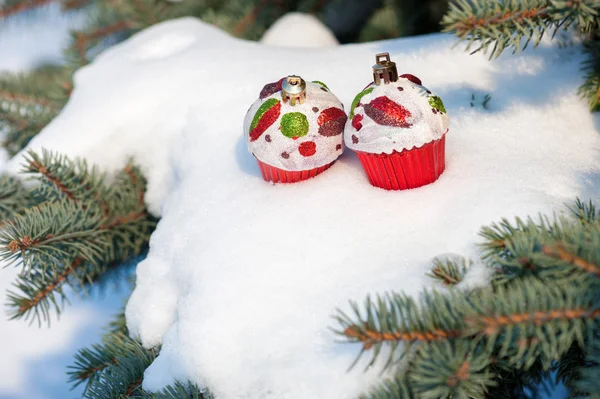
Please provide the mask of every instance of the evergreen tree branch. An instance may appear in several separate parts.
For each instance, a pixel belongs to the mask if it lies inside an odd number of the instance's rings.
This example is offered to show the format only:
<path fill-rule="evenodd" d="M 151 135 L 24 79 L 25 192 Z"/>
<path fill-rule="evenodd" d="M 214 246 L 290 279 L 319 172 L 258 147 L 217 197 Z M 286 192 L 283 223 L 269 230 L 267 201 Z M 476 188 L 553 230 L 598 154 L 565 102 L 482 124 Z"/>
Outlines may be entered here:
<path fill-rule="evenodd" d="M 18 292 L 12 292 L 8 299 L 13 318 L 34 318 L 48 320 L 49 310 L 53 308 L 59 313 L 63 302 L 57 300 L 64 297 L 62 287 L 66 284 L 78 291 L 85 292 L 87 287 L 99 281 L 106 272 L 113 269 L 126 260 L 138 255 L 146 248 L 150 235 L 157 222 L 147 213 L 144 201 L 145 180 L 138 168 L 130 164 L 115 176 L 110 186 L 105 185 L 105 175 L 90 167 L 83 161 L 74 161 L 59 155 L 44 151 L 41 155 L 30 152 L 26 157 L 25 172 L 30 174 L 40 182 L 35 194 L 42 202 L 7 221 L 0 235 L 0 258 L 8 262 L 22 265 L 24 274 L 17 282 Z"/>
<path fill-rule="evenodd" d="M 87 399 L 118 399 L 131 397 L 135 394 L 141 396 L 141 384 L 143 379 L 143 375 L 145 370 L 157 356 L 158 352 L 153 349 L 145 349 L 137 342 L 125 337 L 122 341 L 118 341 L 114 342 L 118 347 L 114 349 L 110 349 L 121 353 L 114 359 L 103 358 L 110 364 L 103 365 L 102 369 L 93 374 L 88 385 L 83 397 Z M 86 355 L 92 355 L 90 353 L 82 354 L 80 352 L 82 362 L 79 366 L 75 366 L 77 370 L 82 371 L 81 366 L 87 366 L 91 365 L 90 358 L 85 358 Z"/>
<path fill-rule="evenodd" d="M 30 150 L 25 157 L 25 163 L 22 172 L 33 176 L 41 183 L 37 190 L 39 196 L 48 201 L 59 201 L 65 198 L 76 203 L 87 201 L 96 202 L 107 216 L 110 212 L 106 201 L 109 191 L 105 184 L 106 175 L 99 173 L 97 167 L 89 168 L 86 161 L 78 159 L 72 161 L 68 158 L 42 149 L 41 156 Z"/>
<path fill-rule="evenodd" d="M 582 70 L 584 74 L 584 83 L 579 88 L 579 94 L 588 101 L 588 106 L 591 111 L 600 111 L 600 42 L 596 36 L 595 40 L 589 40 L 584 43 L 584 50 L 586 53 L 587 57 L 582 64 Z"/>
<path fill-rule="evenodd" d="M 11 176 L 3 175 L 5 176 L 0 176 L 0 223 L 2 223 L 6 220 L 14 215 L 22 213 L 31 206 L 33 206 L 35 202 L 30 191 L 24 187 L 21 181 Z"/>
<path fill-rule="evenodd" d="M 150 393 L 145 391 L 141 394 L 142 399 L 215 399 L 206 389 L 203 389 L 190 382 L 185 384 L 178 382 L 173 385 L 169 385 L 162 390 L 156 393 Z"/>
<path fill-rule="evenodd" d="M 564 262 L 572 265 L 583 270 L 588 273 L 600 277 L 600 266 L 584 259 L 568 251 L 565 247 L 563 243 L 559 242 L 552 246 L 548 245 L 542 247 L 542 253 L 555 258 L 559 259 Z"/>
<path fill-rule="evenodd" d="M 575 387 L 581 395 L 583 397 L 599 398 L 600 392 L 600 381 L 598 377 L 600 374 L 600 338 L 597 333 L 593 340 L 587 345 L 588 351 L 584 359 L 583 366 L 580 370 L 580 378 L 574 383 Z"/>
<path fill-rule="evenodd" d="M 75 387 L 86 382 L 86 389 L 93 384 L 97 383 L 105 371 L 110 367 L 115 365 L 119 362 L 119 358 L 131 356 L 137 354 L 139 344 L 130 338 L 126 334 L 116 333 L 108 333 L 103 339 L 103 343 L 94 345 L 89 348 L 80 349 L 75 356 L 75 364 L 69 367 L 69 381 Z"/>
<path fill-rule="evenodd" d="M 57 1 L 58 0 L 5 0 L 5 2 L 0 5 L 0 20 L 23 12 L 32 10 L 40 7 L 45 6 Z"/>
<path fill-rule="evenodd" d="M 541 40 L 545 31 L 550 30 L 554 32 L 561 28 L 566 29 L 575 22 L 582 32 L 587 32 L 598 27 L 598 16 L 600 12 L 600 4 L 594 0 L 571 0 L 567 1 L 553 0 L 509 0 L 500 2 L 489 0 L 480 0 L 474 1 L 458 0 L 450 5 L 450 9 L 442 21 L 445 31 L 454 33 L 462 40 L 468 40 L 468 50 L 475 42 L 479 46 L 475 51 L 481 50 L 490 53 L 490 58 L 499 56 L 505 48 L 512 48 L 515 52 L 526 48 L 531 41 L 537 46 Z"/>
<path fill-rule="evenodd" d="M 446 286 L 452 286 L 456 285 L 462 281 L 471 263 L 466 258 L 448 258 L 444 259 L 436 258 L 433 262 L 433 267 L 427 275 L 439 281 Z"/>
<path fill-rule="evenodd" d="M 574 204 L 568 208 L 572 213 L 579 220 L 583 223 L 593 223 L 597 221 L 600 222 L 600 213 L 598 213 L 594 204 L 591 200 L 587 203 L 582 201 L 581 199 L 577 198 Z"/>

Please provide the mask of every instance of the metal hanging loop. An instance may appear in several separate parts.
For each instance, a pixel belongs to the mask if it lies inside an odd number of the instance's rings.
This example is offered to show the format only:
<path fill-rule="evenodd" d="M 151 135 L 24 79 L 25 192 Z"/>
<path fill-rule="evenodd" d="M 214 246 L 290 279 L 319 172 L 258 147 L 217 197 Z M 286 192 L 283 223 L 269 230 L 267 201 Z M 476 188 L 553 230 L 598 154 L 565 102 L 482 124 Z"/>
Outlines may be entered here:
<path fill-rule="evenodd" d="M 373 80 L 376 85 L 380 85 L 382 81 L 383 83 L 388 84 L 391 82 L 396 82 L 398 79 L 398 74 L 395 62 L 391 61 L 390 58 L 389 53 L 380 53 L 376 55 L 376 63 L 373 67 Z"/>
<path fill-rule="evenodd" d="M 283 81 L 282 86 L 282 99 L 284 103 L 289 102 L 291 106 L 295 106 L 297 102 L 301 104 L 306 100 L 306 82 L 299 76 L 294 75 L 290 75 Z"/>

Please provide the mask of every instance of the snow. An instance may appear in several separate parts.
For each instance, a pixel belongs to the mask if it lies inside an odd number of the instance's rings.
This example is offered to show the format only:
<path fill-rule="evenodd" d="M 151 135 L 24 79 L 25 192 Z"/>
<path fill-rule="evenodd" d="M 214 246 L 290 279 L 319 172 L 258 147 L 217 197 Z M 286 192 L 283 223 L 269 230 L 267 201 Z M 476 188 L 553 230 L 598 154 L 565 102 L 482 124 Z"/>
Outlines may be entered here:
<path fill-rule="evenodd" d="M 338 45 L 339 43 L 331 31 L 326 27 L 313 15 L 297 12 L 290 12 L 280 18 L 266 31 L 261 39 L 261 43 L 272 46 L 309 48 L 326 47 L 330 47 Z"/>
<path fill-rule="evenodd" d="M 140 163 L 149 180 L 146 202 L 154 213 L 163 216 L 150 242 L 150 254 L 137 268 L 137 286 L 127 306 L 128 327 L 147 347 L 163 344 L 160 355 L 145 373 L 144 388 L 155 390 L 177 379 L 190 379 L 209 388 L 221 399 L 354 398 L 381 377 L 378 371 L 347 370 L 360 348 L 343 343 L 327 328 L 336 325 L 330 317 L 338 307 L 348 311 L 348 299 L 362 300 L 366 294 L 400 289 L 413 296 L 436 283 L 425 276 L 435 255 L 453 253 L 476 259 L 479 227 L 502 218 L 563 211 L 563 204 L 576 196 L 597 198 L 600 191 L 600 141 L 598 116 L 591 114 L 576 93 L 580 80 L 580 46 L 561 48 L 544 42 L 539 49 L 489 62 L 484 55 L 470 55 L 452 46 L 456 39 L 443 34 L 321 49 L 275 48 L 233 38 L 194 19 L 186 18 L 159 24 L 104 52 L 94 63 L 76 73 L 74 94 L 64 111 L 29 144 L 32 149 L 44 147 L 82 157 L 112 171 L 122 167 L 131 155 Z M 412 73 L 443 98 L 451 123 L 447 138 L 446 171 L 436 183 L 411 191 L 387 192 L 370 186 L 355 155 L 349 150 L 326 173 L 303 183 L 275 186 L 264 182 L 242 136 L 243 117 L 263 86 L 289 73 L 319 77 L 347 106 L 370 78 L 374 54 L 388 50 L 402 73 Z M 486 274 L 476 262 L 465 286 L 486 285 Z M 473 93 L 478 101 L 486 92 L 493 95 L 487 109 L 469 105 Z M 7 165 L 14 174 L 21 159 L 17 157 Z"/>

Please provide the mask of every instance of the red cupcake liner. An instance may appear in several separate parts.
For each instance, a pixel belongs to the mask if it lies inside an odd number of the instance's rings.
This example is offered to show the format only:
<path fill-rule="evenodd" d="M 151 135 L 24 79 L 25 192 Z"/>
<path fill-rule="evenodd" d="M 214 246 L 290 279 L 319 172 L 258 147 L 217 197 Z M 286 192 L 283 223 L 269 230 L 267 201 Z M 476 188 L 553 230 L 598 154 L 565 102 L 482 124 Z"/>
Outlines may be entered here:
<path fill-rule="evenodd" d="M 323 166 L 309 170 L 301 171 L 287 171 L 264 163 L 257 159 L 264 181 L 278 183 L 294 183 L 307 180 L 318 175 L 328 169 L 335 161 Z"/>
<path fill-rule="evenodd" d="M 391 154 L 375 154 L 356 151 L 359 159 L 368 176 L 370 183 L 374 186 L 389 190 L 402 190 L 420 187 L 436 181 L 445 169 L 445 135 L 438 139 L 426 144 L 421 147 L 399 152 L 395 151 Z"/>

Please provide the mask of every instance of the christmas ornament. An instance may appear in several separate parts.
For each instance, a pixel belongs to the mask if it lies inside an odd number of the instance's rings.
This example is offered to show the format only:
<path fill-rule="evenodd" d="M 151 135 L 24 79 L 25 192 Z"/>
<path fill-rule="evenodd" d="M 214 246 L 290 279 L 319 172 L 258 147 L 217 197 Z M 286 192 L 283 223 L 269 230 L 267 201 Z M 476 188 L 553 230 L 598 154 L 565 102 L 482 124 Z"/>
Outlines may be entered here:
<path fill-rule="evenodd" d="M 324 83 L 317 81 L 307 82 L 299 76 L 292 75 L 275 82 L 266 84 L 261 91 L 258 99 L 249 109 L 244 122 L 244 131 L 249 150 L 256 158 L 265 181 L 291 183 L 306 180 L 319 174 L 328 169 L 343 152 L 343 133 L 347 118 L 342 104 Z"/>
<path fill-rule="evenodd" d="M 442 100 L 430 92 L 415 75 L 408 74 L 398 75 L 396 64 L 391 61 L 388 53 L 376 54 L 376 63 L 373 67 L 373 81 L 356 96 L 352 104 L 348 120 L 345 127 L 344 140 L 347 146 L 356 152 L 372 185 L 389 190 L 399 190 L 415 188 L 434 182 L 445 169 L 445 135 L 448 130 L 449 121 Z"/>

